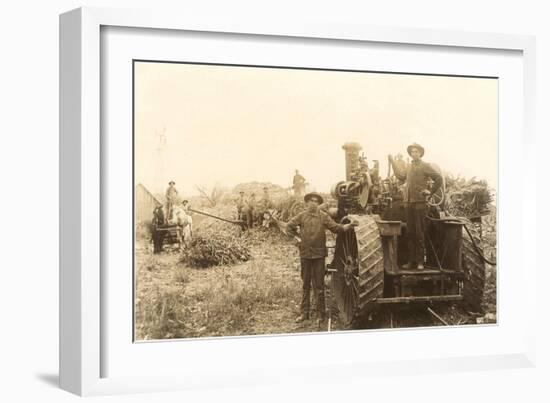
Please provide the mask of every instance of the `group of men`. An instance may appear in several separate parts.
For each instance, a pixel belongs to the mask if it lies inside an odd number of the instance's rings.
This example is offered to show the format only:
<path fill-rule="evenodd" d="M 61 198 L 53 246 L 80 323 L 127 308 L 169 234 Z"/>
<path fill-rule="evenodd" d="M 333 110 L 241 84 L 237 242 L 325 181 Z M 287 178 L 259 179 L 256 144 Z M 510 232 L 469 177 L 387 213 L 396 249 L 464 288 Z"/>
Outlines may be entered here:
<path fill-rule="evenodd" d="M 337 233 L 351 230 L 357 224 L 353 221 L 348 224 L 338 224 L 326 213 L 318 208 L 323 202 L 322 196 L 313 192 L 305 195 L 304 199 L 307 209 L 294 217 L 287 223 L 287 231 L 291 234 L 298 236 L 297 229 L 300 228 L 299 237 L 300 241 L 299 245 L 302 285 L 301 313 L 296 321 L 301 322 L 310 318 L 310 299 L 312 286 L 317 299 L 317 318 L 319 329 L 326 318 L 325 295 L 325 260 L 327 256 L 326 239 L 326 230 Z M 442 184 L 442 176 L 429 164 L 421 160 L 425 152 L 424 148 L 415 142 L 406 148 L 412 160 L 405 173 L 395 171 L 396 176 L 405 182 L 405 190 L 404 199 L 407 211 L 407 227 L 409 262 L 402 267 L 405 269 L 424 269 L 425 248 L 424 243 L 424 234 L 426 211 L 426 199 L 438 191 Z M 431 188 L 427 188 L 428 178 L 434 182 Z"/>
<path fill-rule="evenodd" d="M 239 197 L 237 200 L 237 219 L 242 221 L 246 224 L 246 228 L 251 228 L 254 226 L 263 222 L 264 214 L 274 207 L 269 194 L 269 187 L 263 187 L 263 192 L 261 198 L 257 201 L 255 193 L 251 193 L 248 197 L 244 191 L 239 191 Z"/>
<path fill-rule="evenodd" d="M 287 225 L 287 231 L 300 239 L 299 246 L 302 285 L 301 314 L 297 319 L 298 323 L 310 318 L 311 288 L 316 295 L 318 324 L 319 328 L 326 319 L 325 292 L 325 258 L 327 257 L 326 234 L 327 229 L 334 233 L 349 231 L 358 224 L 353 222 L 346 224 L 338 224 L 325 212 L 319 208 L 324 198 L 318 193 L 312 192 L 305 195 L 306 210 L 291 218 Z M 421 159 L 425 152 L 424 148 L 415 142 L 407 147 L 407 151 L 413 160 L 405 172 L 394 170 L 396 176 L 405 182 L 404 200 L 407 211 L 407 226 L 409 262 L 402 267 L 405 269 L 424 269 L 425 248 L 424 243 L 424 235 L 427 197 L 438 191 L 442 184 L 442 176 L 432 166 Z M 237 218 L 246 223 L 247 228 L 252 228 L 272 205 L 268 187 L 264 187 L 262 197 L 258 201 L 254 192 L 248 196 L 241 190 L 237 202 Z M 166 192 L 166 210 L 168 222 L 182 216 L 180 212 L 176 212 L 178 195 L 172 180 Z M 303 194 L 305 187 L 305 180 L 296 169 L 293 184 L 295 195 Z M 187 200 L 182 200 L 183 212 L 186 213 Z M 431 188 L 427 188 L 428 178 L 434 182 Z"/>

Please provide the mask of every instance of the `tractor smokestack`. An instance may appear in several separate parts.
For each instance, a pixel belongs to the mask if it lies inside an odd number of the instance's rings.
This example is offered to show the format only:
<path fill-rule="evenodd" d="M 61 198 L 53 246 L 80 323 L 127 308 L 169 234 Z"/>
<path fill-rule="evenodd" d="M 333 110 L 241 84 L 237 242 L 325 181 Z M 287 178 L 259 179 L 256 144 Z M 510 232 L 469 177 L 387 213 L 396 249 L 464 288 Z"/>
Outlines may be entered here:
<path fill-rule="evenodd" d="M 352 142 L 348 142 L 350 143 L 345 143 L 342 147 L 345 151 L 346 176 L 347 181 L 353 180 L 351 178 L 352 174 L 359 166 L 359 153 L 362 148 L 358 143 Z"/>

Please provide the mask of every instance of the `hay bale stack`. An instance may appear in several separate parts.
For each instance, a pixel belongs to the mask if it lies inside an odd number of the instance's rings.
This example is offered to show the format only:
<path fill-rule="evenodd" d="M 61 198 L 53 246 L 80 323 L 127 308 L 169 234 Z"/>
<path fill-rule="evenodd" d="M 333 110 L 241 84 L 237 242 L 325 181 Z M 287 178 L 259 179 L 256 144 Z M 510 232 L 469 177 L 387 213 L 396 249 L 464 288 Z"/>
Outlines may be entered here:
<path fill-rule="evenodd" d="M 230 265 L 250 260 L 251 256 L 250 250 L 246 244 L 245 238 L 240 237 L 236 237 L 229 231 L 219 231 L 221 227 L 217 225 L 202 230 L 196 234 L 188 248 L 185 248 L 182 252 L 182 262 L 192 267 L 201 268 L 223 265 Z"/>
<path fill-rule="evenodd" d="M 494 198 L 493 194 L 486 181 L 482 180 L 477 180 L 475 177 L 468 180 L 459 176 L 454 178 L 452 175 L 446 175 L 446 198 L 445 207 L 448 212 L 454 216 L 471 217 L 478 217 L 486 215 L 490 213 L 490 208 Z"/>

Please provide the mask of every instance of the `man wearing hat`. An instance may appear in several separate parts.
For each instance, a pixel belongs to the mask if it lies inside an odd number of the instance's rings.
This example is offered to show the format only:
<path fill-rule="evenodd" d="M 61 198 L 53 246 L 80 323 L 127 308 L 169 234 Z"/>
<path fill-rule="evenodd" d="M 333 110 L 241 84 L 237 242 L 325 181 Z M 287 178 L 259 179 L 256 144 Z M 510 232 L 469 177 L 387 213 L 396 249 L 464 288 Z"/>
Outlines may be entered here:
<path fill-rule="evenodd" d="M 169 186 L 166 191 L 165 195 L 166 199 L 166 219 L 169 220 L 173 219 L 173 208 L 177 200 L 178 193 L 175 187 L 175 182 L 170 180 L 169 185 Z"/>
<path fill-rule="evenodd" d="M 246 201 L 244 209 L 246 217 L 246 222 L 247 226 L 249 229 L 253 227 L 256 219 L 257 207 L 257 203 L 255 193 L 251 193 L 251 194 L 247 201 Z"/>
<path fill-rule="evenodd" d="M 245 196 L 245 192 L 244 191 L 240 191 L 239 193 L 239 197 L 236 204 L 237 210 L 237 219 L 239 220 L 246 221 L 246 218 L 244 214 L 244 209 L 246 202 Z"/>
<path fill-rule="evenodd" d="M 263 187 L 263 193 L 259 203 L 260 211 L 260 216 L 263 216 L 264 213 L 273 207 L 273 204 L 270 197 L 268 187 Z"/>
<path fill-rule="evenodd" d="M 186 214 L 189 214 L 189 208 L 190 208 L 188 200 L 185 199 L 181 201 L 181 207 Z"/>
<path fill-rule="evenodd" d="M 407 227 L 409 262 L 402 267 L 405 269 L 415 269 L 424 270 L 425 245 L 424 242 L 424 237 L 426 210 L 426 199 L 438 190 L 442 184 L 442 176 L 428 163 L 421 160 L 425 151 L 423 147 L 417 143 L 413 143 L 407 147 L 407 152 L 411 156 L 412 160 L 405 173 L 394 168 L 394 173 L 398 179 L 406 181 L 404 200 L 407 212 Z M 434 182 L 430 190 L 427 187 L 427 180 L 431 178 Z M 394 164 L 393 158 L 390 155 L 389 159 L 392 164 Z"/>
<path fill-rule="evenodd" d="M 300 196 L 304 194 L 306 180 L 305 179 L 299 172 L 296 168 L 295 173 L 295 174 L 293 178 L 293 185 L 294 195 L 296 196 Z"/>
<path fill-rule="evenodd" d="M 297 236 L 297 228 L 300 227 L 300 240 L 299 247 L 301 262 L 301 276 L 303 283 L 303 291 L 301 303 L 301 315 L 296 322 L 300 322 L 309 319 L 310 307 L 310 293 L 312 284 L 317 297 L 318 320 L 319 328 L 326 317 L 325 306 L 325 285 L 324 281 L 325 269 L 325 259 L 327 255 L 326 240 L 326 229 L 336 233 L 350 230 L 357 223 L 341 225 L 333 221 L 328 214 L 320 210 L 319 206 L 324 202 L 320 194 L 314 192 L 305 194 L 306 210 L 291 218 L 287 225 L 287 233 Z"/>

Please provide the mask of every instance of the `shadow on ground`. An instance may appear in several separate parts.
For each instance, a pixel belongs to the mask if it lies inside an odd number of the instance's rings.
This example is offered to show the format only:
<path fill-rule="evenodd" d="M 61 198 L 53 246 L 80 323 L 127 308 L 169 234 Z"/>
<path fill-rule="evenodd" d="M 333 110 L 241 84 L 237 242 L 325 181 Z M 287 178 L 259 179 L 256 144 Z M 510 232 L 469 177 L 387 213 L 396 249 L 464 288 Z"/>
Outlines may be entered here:
<path fill-rule="evenodd" d="M 51 386 L 55 387 L 59 387 L 59 375 L 50 373 L 49 374 L 45 373 L 37 373 L 39 374 L 35 374 L 36 378 L 40 380 L 44 383 Z"/>

